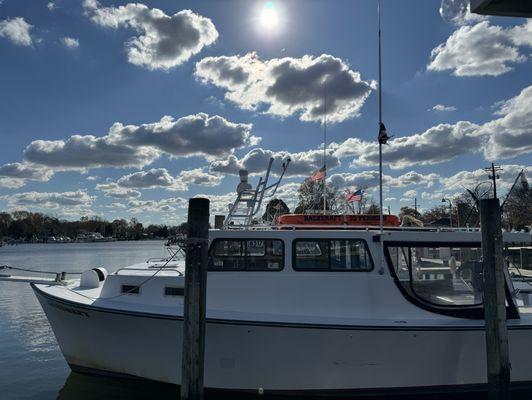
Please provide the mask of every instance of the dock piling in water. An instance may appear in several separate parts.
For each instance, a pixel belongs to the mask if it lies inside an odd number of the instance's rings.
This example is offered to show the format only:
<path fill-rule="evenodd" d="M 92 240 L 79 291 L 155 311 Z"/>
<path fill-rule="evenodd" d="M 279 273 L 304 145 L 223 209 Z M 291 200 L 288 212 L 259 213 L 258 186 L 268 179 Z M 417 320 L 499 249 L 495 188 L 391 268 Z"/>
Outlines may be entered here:
<path fill-rule="evenodd" d="M 506 318 L 506 304 L 504 266 L 502 251 L 503 246 L 499 200 L 494 198 L 480 200 L 480 208 L 484 281 L 484 304 L 487 362 L 488 391 L 490 400 L 509 399 L 510 371 L 508 337 Z"/>
<path fill-rule="evenodd" d="M 206 290 L 207 278 L 208 239 L 209 223 L 209 200 L 204 198 L 194 198 L 189 200 L 188 219 L 188 235 L 186 255 L 184 303 L 183 342 L 182 359 L 181 394 L 181 400 L 203 400 L 203 392 L 204 359 L 205 339 Z"/>

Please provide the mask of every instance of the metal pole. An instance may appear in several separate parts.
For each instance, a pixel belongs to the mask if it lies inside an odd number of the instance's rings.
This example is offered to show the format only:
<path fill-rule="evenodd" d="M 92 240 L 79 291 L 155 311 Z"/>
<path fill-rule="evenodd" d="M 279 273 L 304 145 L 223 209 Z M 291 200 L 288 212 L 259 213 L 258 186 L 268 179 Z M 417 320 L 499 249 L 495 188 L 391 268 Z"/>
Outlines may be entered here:
<path fill-rule="evenodd" d="M 324 85 L 324 118 L 323 122 L 324 128 L 324 134 L 323 157 L 324 167 L 323 190 L 323 210 L 324 216 L 326 213 L 326 179 L 327 175 L 326 160 L 327 136 L 326 138 L 327 120 L 327 84 L 325 80 Z"/>
<path fill-rule="evenodd" d="M 189 200 L 188 217 L 188 238 L 186 250 L 184 308 L 181 390 L 181 400 L 203 400 L 203 393 L 204 358 L 205 340 L 206 290 L 207 278 L 208 237 L 209 229 L 209 200 L 204 198 L 194 198 Z"/>
<path fill-rule="evenodd" d="M 503 248 L 500 207 L 499 199 L 480 199 L 480 209 L 482 240 L 483 272 L 484 276 L 484 306 L 487 361 L 488 395 L 490 400 L 501 399 L 509 399 L 510 369 L 508 339 L 506 320 L 506 304 L 504 266 L 502 248 Z"/>
<path fill-rule="evenodd" d="M 383 181 L 382 177 L 383 173 L 382 162 L 382 142 L 379 137 L 379 203 L 380 213 L 379 217 L 380 231 L 381 262 L 380 273 L 384 273 L 384 269 L 383 265 L 384 261 L 383 224 L 384 219 L 383 214 Z M 382 127 L 382 70 L 381 47 L 381 7 L 380 0 L 378 0 L 378 76 L 378 98 L 379 120 L 379 134 Z"/>

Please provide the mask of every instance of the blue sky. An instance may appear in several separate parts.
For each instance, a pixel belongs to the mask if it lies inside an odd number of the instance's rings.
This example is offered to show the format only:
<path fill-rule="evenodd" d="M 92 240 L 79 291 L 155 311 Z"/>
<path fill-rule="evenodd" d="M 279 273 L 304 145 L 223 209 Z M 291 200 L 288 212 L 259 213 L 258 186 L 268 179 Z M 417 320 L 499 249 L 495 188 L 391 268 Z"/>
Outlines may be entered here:
<path fill-rule="evenodd" d="M 5 0 L 0 2 L 0 176 L 0 210 L 28 209 L 68 218 L 95 214 L 109 219 L 135 217 L 144 222 L 174 223 L 184 219 L 187 198 L 200 194 L 210 195 L 215 213 L 225 211 L 238 181 L 236 173 L 241 166 L 249 169 L 255 183 L 271 154 L 278 165 L 289 155 L 293 161 L 279 195 L 292 206 L 298 184 L 321 165 L 323 99 L 327 99 L 327 133 L 329 146 L 329 180 L 341 190 L 363 188 L 375 201 L 377 112 L 377 21 L 375 0 L 339 1 L 308 0 L 278 1 L 147 1 L 130 5 L 127 1 L 69 1 Z M 508 187 L 520 169 L 532 163 L 532 72 L 532 23 L 522 18 L 486 18 L 467 13 L 445 22 L 439 14 L 440 1 L 382 1 L 384 122 L 394 138 L 385 150 L 385 204 L 396 212 L 416 197 L 423 208 L 441 204 L 441 196 L 453 196 L 487 178 L 480 170 L 492 161 L 504 166 L 500 184 Z"/>

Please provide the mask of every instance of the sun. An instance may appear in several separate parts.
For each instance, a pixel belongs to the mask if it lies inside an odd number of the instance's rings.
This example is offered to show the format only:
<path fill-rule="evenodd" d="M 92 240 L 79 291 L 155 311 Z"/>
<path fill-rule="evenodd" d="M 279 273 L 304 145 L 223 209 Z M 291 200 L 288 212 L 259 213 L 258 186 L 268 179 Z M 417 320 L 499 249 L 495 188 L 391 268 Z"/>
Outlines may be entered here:
<path fill-rule="evenodd" d="M 273 1 L 267 1 L 261 8 L 259 14 L 259 22 L 262 29 L 269 31 L 275 31 L 279 29 L 280 25 L 280 20 L 279 11 Z"/>

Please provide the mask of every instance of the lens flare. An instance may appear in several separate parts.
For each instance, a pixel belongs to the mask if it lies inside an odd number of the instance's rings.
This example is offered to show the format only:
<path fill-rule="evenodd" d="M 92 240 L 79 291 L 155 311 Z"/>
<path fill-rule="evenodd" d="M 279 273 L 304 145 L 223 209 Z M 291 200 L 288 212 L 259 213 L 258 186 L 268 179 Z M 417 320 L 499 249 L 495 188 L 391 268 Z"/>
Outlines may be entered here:
<path fill-rule="evenodd" d="M 278 11 L 273 2 L 269 1 L 270 2 L 265 3 L 260 12 L 259 16 L 259 20 L 261 27 L 265 29 L 270 31 L 275 30 L 279 27 L 280 23 L 280 19 Z"/>

